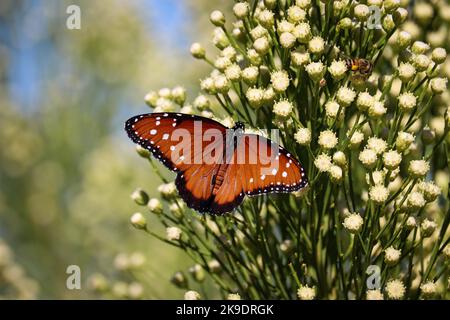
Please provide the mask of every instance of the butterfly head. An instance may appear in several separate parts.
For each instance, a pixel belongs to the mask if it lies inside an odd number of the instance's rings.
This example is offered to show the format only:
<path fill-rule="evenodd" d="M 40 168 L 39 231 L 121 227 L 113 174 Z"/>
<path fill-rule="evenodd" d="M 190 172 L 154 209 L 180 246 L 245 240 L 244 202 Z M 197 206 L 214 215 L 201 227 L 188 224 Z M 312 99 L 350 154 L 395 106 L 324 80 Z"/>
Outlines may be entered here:
<path fill-rule="evenodd" d="M 240 130 L 244 131 L 245 127 L 244 123 L 238 121 L 238 123 L 237 121 L 232 129 L 235 131 Z"/>

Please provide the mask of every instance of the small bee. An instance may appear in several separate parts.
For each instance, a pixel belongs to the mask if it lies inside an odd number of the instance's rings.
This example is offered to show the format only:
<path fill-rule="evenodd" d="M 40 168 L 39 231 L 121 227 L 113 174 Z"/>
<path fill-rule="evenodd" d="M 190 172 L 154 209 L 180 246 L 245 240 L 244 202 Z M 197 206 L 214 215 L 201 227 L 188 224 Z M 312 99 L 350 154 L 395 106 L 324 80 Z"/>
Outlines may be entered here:
<path fill-rule="evenodd" d="M 358 73 L 366 78 L 367 78 L 372 74 L 373 68 L 373 63 L 368 60 L 361 58 L 348 58 L 344 60 L 346 64 L 348 69 L 352 71 L 354 73 Z"/>

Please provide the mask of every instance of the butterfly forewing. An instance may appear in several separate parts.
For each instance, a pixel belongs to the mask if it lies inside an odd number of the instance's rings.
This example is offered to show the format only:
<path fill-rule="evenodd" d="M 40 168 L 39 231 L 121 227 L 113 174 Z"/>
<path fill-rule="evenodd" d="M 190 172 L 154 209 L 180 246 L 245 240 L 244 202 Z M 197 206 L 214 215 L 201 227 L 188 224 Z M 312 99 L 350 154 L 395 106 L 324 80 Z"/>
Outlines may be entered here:
<path fill-rule="evenodd" d="M 213 163 L 218 153 L 210 152 L 203 157 L 204 151 L 215 146 L 215 150 L 221 150 L 221 140 L 215 144 L 214 137 L 218 140 L 223 139 L 227 128 L 213 120 L 197 116 L 178 113 L 152 113 L 137 116 L 129 119 L 125 125 L 125 129 L 132 140 L 136 143 L 147 149 L 169 169 L 175 171 L 183 171 L 195 164 Z"/>
<path fill-rule="evenodd" d="M 221 124 L 213 120 L 197 116 L 178 113 L 153 113 L 136 116 L 130 119 L 125 123 L 125 128 L 130 138 L 136 143 L 147 149 L 168 168 L 178 173 L 175 182 L 180 195 L 189 207 L 201 212 L 206 212 L 214 214 L 222 214 L 233 210 L 242 202 L 245 195 L 255 195 L 272 192 L 290 192 L 298 190 L 308 183 L 302 166 L 286 150 L 270 140 L 261 136 L 241 133 L 235 135 L 237 129 L 242 131 L 242 127 L 235 127 L 231 132 L 232 139 L 228 140 L 230 132 Z"/>

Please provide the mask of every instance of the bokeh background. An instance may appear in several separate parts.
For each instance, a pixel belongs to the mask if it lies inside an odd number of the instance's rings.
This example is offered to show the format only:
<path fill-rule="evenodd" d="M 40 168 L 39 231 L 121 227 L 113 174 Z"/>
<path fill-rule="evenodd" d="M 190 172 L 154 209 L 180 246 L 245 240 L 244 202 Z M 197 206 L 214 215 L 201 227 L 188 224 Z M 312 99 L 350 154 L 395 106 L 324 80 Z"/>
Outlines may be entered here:
<path fill-rule="evenodd" d="M 184 85 L 191 97 L 197 89 L 198 79 L 206 75 L 206 66 L 190 57 L 189 45 L 198 40 L 208 48 L 211 29 L 206 13 L 215 8 L 227 11 L 232 5 L 216 0 L 100 0 L 70 1 L 48 0 L 0 0 L 0 298 L 62 299 L 117 298 L 128 296 L 151 298 L 182 298 L 183 291 L 168 283 L 175 269 L 188 268 L 188 259 L 180 252 L 133 229 L 129 222 L 130 214 L 141 209 L 130 200 L 130 195 L 138 185 L 155 193 L 159 182 L 148 163 L 137 157 L 123 130 L 123 123 L 129 116 L 150 111 L 142 99 L 149 90 Z M 66 7 L 73 4 L 81 7 L 81 30 L 67 30 L 66 25 Z M 66 267 L 77 264 L 81 269 L 81 290 L 67 290 L 66 285 Z M 107 287 L 115 290 L 98 291 Z"/>

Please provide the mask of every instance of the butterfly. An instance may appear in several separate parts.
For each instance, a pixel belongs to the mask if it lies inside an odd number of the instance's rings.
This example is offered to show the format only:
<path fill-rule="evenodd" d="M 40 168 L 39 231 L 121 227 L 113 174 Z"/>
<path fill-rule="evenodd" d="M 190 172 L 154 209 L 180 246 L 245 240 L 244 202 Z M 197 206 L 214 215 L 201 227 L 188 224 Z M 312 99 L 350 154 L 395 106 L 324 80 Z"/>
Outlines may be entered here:
<path fill-rule="evenodd" d="M 199 212 L 220 215 L 232 211 L 241 204 L 245 196 L 253 196 L 268 193 L 284 193 L 296 191 L 306 186 L 308 182 L 304 169 L 299 162 L 285 149 L 274 142 L 260 135 L 244 133 L 245 125 L 237 121 L 233 128 L 228 128 L 218 122 L 211 119 L 193 115 L 178 113 L 149 113 L 135 116 L 127 120 L 125 124 L 125 130 L 133 142 L 148 150 L 169 169 L 177 173 L 175 184 L 182 199 L 186 202 L 187 206 Z"/>

